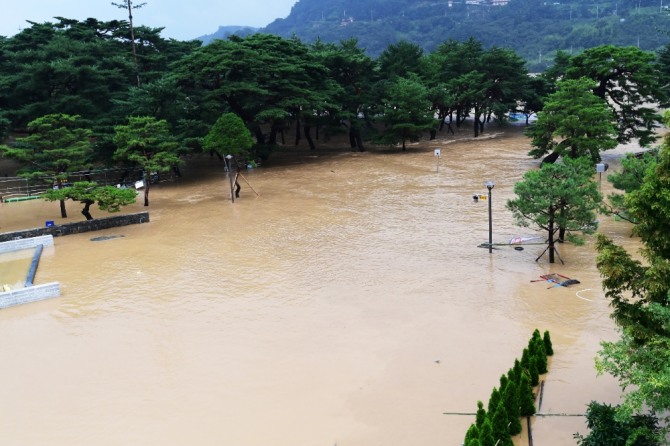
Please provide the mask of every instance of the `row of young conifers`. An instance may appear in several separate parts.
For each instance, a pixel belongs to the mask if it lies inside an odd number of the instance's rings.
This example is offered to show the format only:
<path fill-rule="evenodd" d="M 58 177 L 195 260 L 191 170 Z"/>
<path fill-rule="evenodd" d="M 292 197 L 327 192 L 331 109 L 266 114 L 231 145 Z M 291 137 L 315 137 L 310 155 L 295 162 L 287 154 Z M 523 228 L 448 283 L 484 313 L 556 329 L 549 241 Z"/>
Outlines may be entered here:
<path fill-rule="evenodd" d="M 537 328 L 533 333 L 527 347 L 523 349 L 521 360 L 515 359 L 514 366 L 505 374 L 501 375 L 499 387 L 493 388 L 486 410 L 482 401 L 477 402 L 476 420 L 469 428 L 465 436 L 464 446 L 513 446 L 512 437 L 522 432 L 521 417 L 534 415 L 536 411 L 535 400 L 535 390 L 539 385 L 539 376 L 548 372 L 548 356 L 553 356 L 553 348 L 549 332 L 545 331 L 543 337 Z"/>

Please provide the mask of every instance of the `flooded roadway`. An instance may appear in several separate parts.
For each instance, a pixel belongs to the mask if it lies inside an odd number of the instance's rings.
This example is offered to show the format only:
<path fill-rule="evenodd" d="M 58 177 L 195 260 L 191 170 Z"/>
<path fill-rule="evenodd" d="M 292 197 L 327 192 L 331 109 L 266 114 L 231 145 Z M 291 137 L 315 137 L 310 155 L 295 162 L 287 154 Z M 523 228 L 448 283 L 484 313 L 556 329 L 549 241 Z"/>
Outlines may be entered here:
<path fill-rule="evenodd" d="M 436 142 L 399 151 L 357 153 L 332 151 L 273 157 L 264 167 L 243 174 L 258 196 L 242 181 L 242 197 L 231 205 L 224 168 L 208 159 L 191 159 L 180 182 L 163 184 L 151 190 L 151 223 L 55 239 L 54 254 L 42 258 L 35 282 L 61 282 L 61 298 L 0 311 L 0 444 L 7 446 L 229 445 L 240 446 L 416 446 L 459 445 L 474 417 L 443 415 L 447 412 L 475 412 L 477 399 L 486 402 L 499 377 L 513 365 L 535 328 L 551 331 L 555 351 L 546 380 L 541 412 L 581 414 L 590 400 L 617 402 L 619 389 L 612 377 L 596 377 L 593 361 L 601 341 L 617 338 L 595 265 L 592 242 L 583 247 L 560 246 L 565 265 L 548 265 L 546 257 L 534 262 L 544 247 L 535 245 L 519 251 L 502 246 L 491 254 L 476 246 L 488 240 L 487 202 L 472 203 L 472 193 L 487 193 L 484 182 L 493 179 L 493 243 L 506 243 L 512 236 L 537 234 L 514 225 L 505 205 L 522 174 L 539 163 L 526 157 L 530 145 L 518 132 L 465 142 Z M 0 231 L 39 225 L 58 216 L 58 204 L 34 201 L 2 205 Z M 573 432 L 586 432 L 582 417 L 535 419 L 533 426 L 534 441 L 543 446 L 574 445 Z M 601 230 L 635 250 L 628 225 L 602 216 Z M 546 282 L 530 282 L 553 271 L 579 280 L 581 284 L 549 289 Z M 111 240 L 92 242 L 92 236 L 123 235 Z M 69 214 L 79 220 L 78 207 L 70 203 Z M 441 147 L 439 171 L 432 149 Z M 616 168 L 616 152 L 606 160 Z"/>

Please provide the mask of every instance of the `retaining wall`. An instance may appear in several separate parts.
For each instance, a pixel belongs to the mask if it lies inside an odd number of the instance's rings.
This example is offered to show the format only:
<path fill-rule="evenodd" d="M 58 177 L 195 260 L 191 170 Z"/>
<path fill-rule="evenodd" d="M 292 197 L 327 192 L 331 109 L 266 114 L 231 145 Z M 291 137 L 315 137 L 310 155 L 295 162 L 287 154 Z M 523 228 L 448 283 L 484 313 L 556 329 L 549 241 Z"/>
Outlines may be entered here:
<path fill-rule="evenodd" d="M 0 242 L 15 241 L 21 239 L 50 235 L 54 237 L 87 232 L 134 224 L 149 223 L 149 212 L 136 213 L 118 216 L 99 218 L 87 221 L 82 221 L 40 228 L 36 228 L 6 233 L 0 233 Z"/>
<path fill-rule="evenodd" d="M 0 293 L 0 309 L 22 304 L 34 302 L 60 296 L 60 284 L 56 282 L 39 285 L 36 285 Z"/>
<path fill-rule="evenodd" d="M 0 253 L 9 252 L 13 251 L 26 249 L 33 248 L 40 244 L 46 247 L 54 244 L 52 235 L 45 235 L 42 236 L 9 240 L 9 241 L 0 242 Z"/>

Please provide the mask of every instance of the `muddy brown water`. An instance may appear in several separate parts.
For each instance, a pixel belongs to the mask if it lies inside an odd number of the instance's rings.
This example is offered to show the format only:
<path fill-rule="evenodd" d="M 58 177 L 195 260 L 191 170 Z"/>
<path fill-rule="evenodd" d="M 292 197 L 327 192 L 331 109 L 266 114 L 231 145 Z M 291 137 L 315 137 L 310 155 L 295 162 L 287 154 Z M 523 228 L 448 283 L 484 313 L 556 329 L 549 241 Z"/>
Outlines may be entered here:
<path fill-rule="evenodd" d="M 406 153 L 393 150 L 358 153 L 342 150 L 277 156 L 263 167 L 243 173 L 259 197 L 242 181 L 242 197 L 231 205 L 223 166 L 208 159 L 191 158 L 179 182 L 160 184 L 151 191 L 151 223 L 57 238 L 52 252 L 41 259 L 35 283 L 61 282 L 61 298 L 0 311 L 0 445 L 114 445 L 357 446 L 460 445 L 473 416 L 444 415 L 448 412 L 475 412 L 477 399 L 487 402 L 492 389 L 517 359 L 535 328 L 551 331 L 555 352 L 545 382 L 541 412 L 579 414 L 591 400 L 618 402 L 618 383 L 609 376 L 596 377 L 593 361 L 601 341 L 617 338 L 595 265 L 593 245 L 559 247 L 566 265 L 534 261 L 544 246 L 531 245 L 519 252 L 503 245 L 491 253 L 476 246 L 488 240 L 487 202 L 472 203 L 472 193 L 486 193 L 485 180 L 495 180 L 492 203 L 494 243 L 506 243 L 512 236 L 538 234 L 515 226 L 505 204 L 523 173 L 539 164 L 527 157 L 528 141 L 517 131 L 494 131 L 478 140 L 438 141 L 410 147 Z M 33 201 L 1 205 L 0 231 L 43 225 L 45 220 L 60 221 L 57 204 Z M 546 446 L 574 445 L 573 432 L 586 432 L 582 417 L 535 418 L 532 427 L 535 444 Z M 628 224 L 601 217 L 601 230 L 632 250 L 637 249 Z M 547 282 L 532 282 L 542 274 L 556 272 L 579 280 L 581 284 L 549 289 Z M 604 157 L 614 169 L 625 147 Z M 80 218 L 77 206 L 70 204 L 70 221 Z M 121 237 L 95 242 L 91 238 L 104 235 Z M 436 146 L 443 152 L 437 171 Z M 525 430 L 516 445 L 527 445 Z M 138 204 L 127 211 L 145 210 Z"/>

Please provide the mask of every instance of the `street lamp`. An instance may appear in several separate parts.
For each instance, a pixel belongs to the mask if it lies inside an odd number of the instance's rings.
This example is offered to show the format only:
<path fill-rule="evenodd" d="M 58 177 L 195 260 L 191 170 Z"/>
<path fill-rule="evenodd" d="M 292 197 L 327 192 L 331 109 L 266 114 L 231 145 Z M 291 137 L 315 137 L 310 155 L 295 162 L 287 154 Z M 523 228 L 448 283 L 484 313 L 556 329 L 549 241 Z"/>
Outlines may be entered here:
<path fill-rule="evenodd" d="M 232 203 L 234 203 L 233 181 L 232 174 L 231 165 L 231 161 L 233 157 L 233 156 L 229 154 L 225 157 L 226 159 L 226 165 L 228 172 L 230 183 L 230 190 Z"/>
<path fill-rule="evenodd" d="M 488 203 L 489 225 L 489 244 L 488 242 L 489 249 L 489 253 L 492 253 L 492 190 L 496 184 L 490 180 L 484 183 L 488 190 Z"/>

